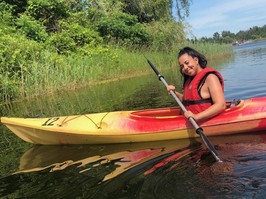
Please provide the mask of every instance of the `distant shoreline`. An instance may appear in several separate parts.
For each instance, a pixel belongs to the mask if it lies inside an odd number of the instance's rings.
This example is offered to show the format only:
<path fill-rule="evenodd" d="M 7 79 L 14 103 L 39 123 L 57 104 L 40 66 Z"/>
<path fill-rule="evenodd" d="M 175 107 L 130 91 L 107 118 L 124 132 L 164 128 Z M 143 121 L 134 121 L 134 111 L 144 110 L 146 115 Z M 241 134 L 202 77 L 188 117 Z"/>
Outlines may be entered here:
<path fill-rule="evenodd" d="M 258 42 L 266 40 L 266 38 L 259 38 L 261 39 L 249 40 L 242 41 L 240 42 L 236 41 L 233 43 L 231 44 L 234 46 L 242 45 L 247 43 L 251 43 Z"/>

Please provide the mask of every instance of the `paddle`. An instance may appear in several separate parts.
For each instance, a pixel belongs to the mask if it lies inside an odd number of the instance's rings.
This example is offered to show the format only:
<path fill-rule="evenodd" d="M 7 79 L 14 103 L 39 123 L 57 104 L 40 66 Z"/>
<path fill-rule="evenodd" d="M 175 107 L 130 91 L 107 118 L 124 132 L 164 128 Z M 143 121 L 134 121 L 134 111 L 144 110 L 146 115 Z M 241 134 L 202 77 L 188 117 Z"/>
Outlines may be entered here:
<path fill-rule="evenodd" d="M 202 128 L 198 126 L 198 125 L 194 119 L 193 117 L 190 117 L 188 118 L 191 123 L 196 130 L 196 133 L 199 134 L 205 144 L 216 160 L 216 161 L 221 162 L 223 161 L 218 157 L 218 154 L 214 147 L 210 142 L 204 133 Z M 164 80 L 164 78 L 158 71 L 151 61 L 146 58 L 149 64 L 158 77 L 160 81 L 162 81 L 165 86 L 168 87 L 168 83 Z M 170 90 L 170 93 L 175 99 L 182 110 L 184 112 L 186 112 L 187 111 L 183 104 L 182 103 L 179 99 L 174 91 Z"/>

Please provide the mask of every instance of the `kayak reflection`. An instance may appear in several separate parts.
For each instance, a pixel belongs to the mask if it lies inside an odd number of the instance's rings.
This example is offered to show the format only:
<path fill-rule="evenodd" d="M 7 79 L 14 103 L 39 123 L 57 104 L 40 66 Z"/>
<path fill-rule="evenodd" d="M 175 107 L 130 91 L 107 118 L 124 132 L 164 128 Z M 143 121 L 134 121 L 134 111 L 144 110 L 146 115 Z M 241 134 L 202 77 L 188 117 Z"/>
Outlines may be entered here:
<path fill-rule="evenodd" d="M 166 157 L 178 153 L 180 158 L 190 153 L 195 150 L 198 150 L 201 146 L 200 140 L 196 139 L 185 139 L 181 140 L 175 140 L 155 142 L 124 144 L 106 145 L 65 145 L 59 146 L 35 145 L 23 154 L 20 159 L 19 169 L 16 173 L 40 171 L 48 168 L 51 173 L 74 165 L 80 169 L 80 173 L 84 172 L 99 165 L 107 164 L 108 162 L 115 161 L 116 166 L 115 170 L 106 175 L 103 181 L 110 179 L 128 170 L 133 167 L 160 156 Z"/>
<path fill-rule="evenodd" d="M 34 172 L 44 170 L 54 172 L 66 169 L 74 166 L 79 173 L 83 173 L 101 166 L 116 165 L 110 171 L 106 172 L 102 180 L 102 182 L 113 178 L 127 171 L 144 163 L 153 161 L 150 168 L 144 172 L 145 175 L 149 174 L 171 161 L 178 163 L 181 158 L 191 155 L 199 159 L 202 159 L 202 148 L 203 146 L 199 138 L 195 138 L 191 139 L 175 140 L 156 142 L 124 144 L 100 145 L 65 145 L 59 146 L 39 145 L 35 145 L 27 151 L 21 156 L 18 171 L 14 173 Z M 225 149 L 219 147 L 221 144 L 228 143 L 249 142 L 263 139 L 264 134 L 258 134 L 242 134 L 231 136 L 220 136 L 212 137 L 211 140 L 225 160 L 230 157 L 230 153 L 227 154 Z M 207 162 L 215 162 L 215 160 L 208 159 Z M 208 158 L 212 158 L 210 155 Z"/>

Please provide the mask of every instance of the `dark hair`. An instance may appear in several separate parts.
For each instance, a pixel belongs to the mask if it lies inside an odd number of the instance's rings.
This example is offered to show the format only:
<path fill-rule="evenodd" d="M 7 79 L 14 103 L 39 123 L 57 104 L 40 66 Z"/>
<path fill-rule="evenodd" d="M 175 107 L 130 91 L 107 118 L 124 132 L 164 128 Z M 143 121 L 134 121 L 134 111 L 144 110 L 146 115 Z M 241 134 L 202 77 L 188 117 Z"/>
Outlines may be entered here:
<path fill-rule="evenodd" d="M 201 68 L 205 68 L 207 65 L 207 61 L 206 57 L 194 49 L 193 49 L 189 47 L 185 47 L 179 51 L 178 56 L 178 60 L 182 55 L 187 54 L 193 58 L 197 57 L 199 61 L 199 64 Z M 187 80 L 190 77 L 182 73 L 182 71 L 180 68 L 180 72 L 184 78 L 183 86 Z"/>

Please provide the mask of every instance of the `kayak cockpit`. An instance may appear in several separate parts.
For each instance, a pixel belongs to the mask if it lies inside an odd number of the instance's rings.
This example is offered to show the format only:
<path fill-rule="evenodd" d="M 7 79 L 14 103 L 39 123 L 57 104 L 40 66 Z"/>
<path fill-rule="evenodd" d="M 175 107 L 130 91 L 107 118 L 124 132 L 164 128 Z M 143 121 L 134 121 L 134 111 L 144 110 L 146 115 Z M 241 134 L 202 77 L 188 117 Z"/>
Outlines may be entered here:
<path fill-rule="evenodd" d="M 135 119 L 138 118 L 157 118 L 173 118 L 180 117 L 181 115 L 181 111 L 179 107 L 173 107 L 169 108 L 163 108 L 151 109 L 136 111 L 130 113 L 130 117 Z"/>
<path fill-rule="evenodd" d="M 130 117 L 135 119 L 138 118 L 145 119 L 143 118 L 150 119 L 154 118 L 163 119 L 176 118 L 182 116 L 182 112 L 180 108 L 181 107 L 171 107 L 169 108 L 163 108 L 151 109 L 136 111 L 134 111 L 130 113 Z M 243 101 L 239 100 L 232 100 L 226 102 L 226 110 L 228 111 L 237 109 Z"/>

